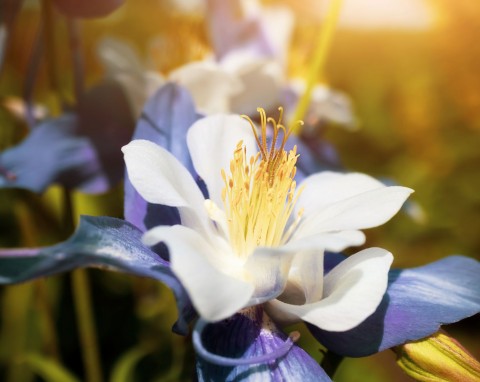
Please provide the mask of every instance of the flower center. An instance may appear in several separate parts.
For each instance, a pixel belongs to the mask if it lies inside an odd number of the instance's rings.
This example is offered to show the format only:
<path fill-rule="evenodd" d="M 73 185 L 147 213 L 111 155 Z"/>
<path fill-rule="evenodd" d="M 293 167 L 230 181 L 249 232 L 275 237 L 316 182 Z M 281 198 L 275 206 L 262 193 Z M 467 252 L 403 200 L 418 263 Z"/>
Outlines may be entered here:
<path fill-rule="evenodd" d="M 258 108 L 261 119 L 261 135 L 259 136 L 252 120 L 247 116 L 242 116 L 251 124 L 259 150 L 257 154 L 248 158 L 244 144 L 241 140 L 237 145 L 230 163 L 230 173 L 228 177 L 223 169 L 221 174 L 225 184 L 222 194 L 232 246 L 237 254 L 242 257 L 247 257 L 258 246 L 267 246 L 271 247 L 280 245 L 287 241 L 294 227 L 286 231 L 289 219 L 301 190 L 296 190 L 296 183 L 294 179 L 297 159 L 296 146 L 288 152 L 284 148 L 291 131 L 286 129 L 282 124 L 283 109 L 279 107 L 280 115 L 277 122 L 272 118 L 267 118 L 264 109 Z M 267 125 L 270 121 L 273 128 L 273 136 L 269 145 L 267 142 Z M 277 140 L 282 133 L 281 144 L 277 148 Z"/>

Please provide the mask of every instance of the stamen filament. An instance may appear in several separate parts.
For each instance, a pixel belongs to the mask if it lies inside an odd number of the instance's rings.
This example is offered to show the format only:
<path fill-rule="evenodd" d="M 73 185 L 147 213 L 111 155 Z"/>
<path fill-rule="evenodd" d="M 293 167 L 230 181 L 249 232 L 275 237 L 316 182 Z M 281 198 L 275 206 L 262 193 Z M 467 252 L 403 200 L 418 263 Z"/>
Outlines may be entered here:
<path fill-rule="evenodd" d="M 294 206 L 298 198 L 298 193 L 294 179 L 297 159 L 296 146 L 288 154 L 284 148 L 290 133 L 281 123 L 284 109 L 280 108 L 280 116 L 278 121 L 266 116 L 264 109 L 259 109 L 261 124 L 261 138 L 257 132 L 254 123 L 248 116 L 244 116 L 251 126 L 260 152 L 248 159 L 245 147 L 241 141 L 236 146 L 233 157 L 230 163 L 230 174 L 228 177 L 223 170 L 221 175 L 225 185 L 222 194 L 228 225 L 229 235 L 234 249 L 239 257 L 248 257 L 257 246 L 277 246 L 281 244 Z M 273 130 L 273 139 L 267 146 L 267 123 L 271 123 Z M 283 135 L 280 147 L 276 147 L 280 130 Z"/>

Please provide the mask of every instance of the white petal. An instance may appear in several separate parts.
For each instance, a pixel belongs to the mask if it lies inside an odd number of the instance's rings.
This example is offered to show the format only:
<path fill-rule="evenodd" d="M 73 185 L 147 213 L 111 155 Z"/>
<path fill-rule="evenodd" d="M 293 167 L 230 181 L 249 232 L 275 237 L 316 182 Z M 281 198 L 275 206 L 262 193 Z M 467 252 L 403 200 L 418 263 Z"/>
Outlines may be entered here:
<path fill-rule="evenodd" d="M 295 234 L 296 239 L 320 233 L 345 230 L 353 230 L 364 229 L 378 226 L 390 220 L 399 210 L 413 190 L 403 187 L 393 186 L 391 187 L 384 187 L 368 191 L 362 193 L 336 202 L 319 210 L 308 213 L 300 224 Z M 305 211 L 310 207 L 305 206 Z"/>
<path fill-rule="evenodd" d="M 241 81 L 235 75 L 224 70 L 214 63 L 206 61 L 190 63 L 174 71 L 170 74 L 169 79 L 178 83 L 186 87 L 190 92 L 199 110 L 207 114 L 218 113 L 226 113 L 230 112 L 230 101 L 231 97 L 241 91 L 242 87 Z"/>
<path fill-rule="evenodd" d="M 322 209 L 334 203 L 374 189 L 387 187 L 376 179 L 365 174 L 359 173 L 344 173 L 325 171 L 323 172 L 311 175 L 304 179 L 299 186 L 304 188 L 296 205 L 297 209 L 305 206 L 305 214 L 313 214 Z"/>
<path fill-rule="evenodd" d="M 223 180 L 221 176 L 221 170 L 224 169 L 227 175 L 230 173 L 230 162 L 233 158 L 234 151 L 238 143 L 242 140 L 245 145 L 247 150 L 247 161 L 251 155 L 256 153 L 256 145 L 254 136 L 249 123 L 239 116 L 233 115 L 215 115 L 201 119 L 193 124 L 187 134 L 187 142 L 195 170 L 202 177 L 206 184 L 209 192 L 209 196 L 217 206 L 223 206 L 223 202 L 221 198 L 221 192 L 224 186 Z"/>
<path fill-rule="evenodd" d="M 323 271 L 324 255 L 323 250 L 310 250 L 297 253 L 293 261 L 290 272 L 287 279 L 302 290 L 304 295 L 303 301 L 289 301 L 290 303 L 297 304 L 309 303 L 318 301 L 322 298 L 323 288 Z"/>
<path fill-rule="evenodd" d="M 313 88 L 310 106 L 304 119 L 308 121 L 317 121 L 320 119 L 334 122 L 340 127 L 353 131 L 359 129 L 358 121 L 353 109 L 352 103 L 348 96 L 323 84 L 317 85 Z M 288 88 L 291 93 L 292 101 L 297 101 L 305 91 L 306 87 L 305 81 L 300 78 L 296 78 L 289 81 Z M 289 119 L 293 118 L 293 109 L 288 114 Z"/>
<path fill-rule="evenodd" d="M 285 63 L 287 58 L 288 50 L 295 23 L 295 16 L 289 7 L 279 6 L 271 6 L 269 7 L 264 7 L 261 13 L 265 26 L 265 30 L 268 40 L 272 46 L 276 57 L 278 58 L 279 62 Z"/>
<path fill-rule="evenodd" d="M 285 287 L 290 268 L 295 252 L 284 247 L 258 247 L 248 259 L 244 267 L 245 273 L 245 277 L 255 285 L 255 290 L 253 298 L 250 303 L 254 305 L 262 303 L 276 297 L 281 294 Z"/>
<path fill-rule="evenodd" d="M 279 63 L 271 60 L 260 58 L 253 58 L 236 52 L 227 56 L 222 64 L 239 78 L 242 83 L 243 87 L 242 91 L 232 97 L 231 108 L 233 112 L 241 114 L 254 115 L 259 106 L 267 110 L 272 109 L 279 104 L 279 96 L 281 93 L 283 82 L 283 72 Z"/>
<path fill-rule="evenodd" d="M 100 60 L 109 74 L 114 75 L 127 72 L 139 78 L 141 78 L 145 69 L 144 68 L 138 56 L 138 54 L 133 47 L 118 39 L 107 37 L 109 38 L 103 38 L 99 43 L 97 47 L 97 53 Z"/>
<path fill-rule="evenodd" d="M 249 283 L 227 275 L 221 267 L 231 260 L 229 266 L 238 268 L 234 258 L 222 253 L 221 248 L 216 248 L 195 231 L 183 226 L 177 225 L 175 226 L 164 226 L 156 227 L 145 234 L 143 240 L 148 246 L 161 241 L 165 242 L 169 249 L 171 265 L 173 271 L 187 291 L 195 308 L 204 319 L 211 322 L 218 321 L 229 317 L 247 305 L 255 288 Z M 228 256 L 221 265 L 215 260 L 219 260 L 222 255 Z"/>
<path fill-rule="evenodd" d="M 206 231 L 210 230 L 210 224 L 204 206 L 204 198 L 199 188 L 186 168 L 169 152 L 151 141 L 141 140 L 134 140 L 122 148 L 129 178 L 135 188 L 147 202 L 183 208 L 183 213 L 180 209 L 183 224 L 193 227 L 203 227 Z"/>
<path fill-rule="evenodd" d="M 204 204 L 206 210 L 211 220 L 214 221 L 217 227 L 217 231 L 225 238 L 229 238 L 228 223 L 226 213 L 221 209 L 211 200 L 207 199 Z"/>
<path fill-rule="evenodd" d="M 388 251 L 378 248 L 371 248 L 360 252 L 346 259 L 325 276 L 323 298 L 317 302 L 301 305 L 292 305 L 276 300 L 270 301 L 268 310 L 275 320 L 285 323 L 293 322 L 297 317 L 322 329 L 330 331 L 347 331 L 357 326 L 373 313 L 380 303 L 386 290 L 388 282 L 388 273 L 393 257 Z"/>
<path fill-rule="evenodd" d="M 158 72 L 152 71 L 146 71 L 145 73 L 144 71 L 145 85 L 145 90 L 147 98 L 148 99 L 154 95 L 157 90 L 166 83 L 166 79 L 160 74 Z M 142 111 L 143 109 L 143 105 L 142 105 Z"/>
<path fill-rule="evenodd" d="M 365 243 L 365 235 L 363 232 L 356 230 L 344 230 L 340 231 L 328 232 L 320 233 L 314 233 L 313 235 L 303 236 L 296 233 L 293 236 L 287 246 L 294 246 L 300 250 L 309 250 L 312 248 L 320 248 L 334 252 L 340 252 L 350 246 L 357 246 Z"/>
<path fill-rule="evenodd" d="M 307 238 L 300 241 L 292 242 L 277 248 L 258 248 L 255 253 L 262 250 L 272 257 L 273 264 L 278 265 L 280 261 L 284 261 L 285 270 L 288 274 L 281 273 L 283 286 L 286 288 L 282 294 L 282 302 L 286 297 L 289 303 L 302 304 L 306 301 L 312 301 L 321 298 L 323 282 L 323 242 L 319 243 L 315 238 Z M 258 272 L 261 274 L 269 273 L 269 269 L 259 269 L 257 265 Z M 285 286 L 285 276 L 289 277 Z"/>

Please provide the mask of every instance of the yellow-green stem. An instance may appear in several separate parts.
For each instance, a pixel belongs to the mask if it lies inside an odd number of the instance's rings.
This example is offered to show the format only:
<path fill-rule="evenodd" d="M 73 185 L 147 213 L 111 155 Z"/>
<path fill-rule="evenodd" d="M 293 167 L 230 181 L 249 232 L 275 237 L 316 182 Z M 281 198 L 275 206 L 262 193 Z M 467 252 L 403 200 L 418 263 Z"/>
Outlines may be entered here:
<path fill-rule="evenodd" d="M 60 84 L 58 76 L 59 72 L 58 68 L 55 35 L 55 15 L 53 7 L 52 0 L 42 0 L 41 4 L 42 6 L 42 13 L 44 33 L 44 40 L 47 65 L 47 71 L 50 88 L 56 95 L 55 99 L 59 103 L 54 107 L 59 109 L 54 112 L 60 112 L 62 99 Z"/>
<path fill-rule="evenodd" d="M 77 321 L 82 347 L 82 354 L 86 372 L 85 380 L 89 382 L 102 382 L 102 374 L 95 326 L 93 316 L 91 298 L 87 272 L 83 269 L 79 269 L 72 272 L 72 284 Z"/>
<path fill-rule="evenodd" d="M 85 270 L 80 269 L 72 272 L 72 286 L 78 327 L 80 339 L 82 346 L 82 354 L 87 382 L 102 382 L 102 372 L 98 348 L 97 338 L 90 295 L 90 291 L 87 274 Z M 48 73 L 51 87 L 61 105 L 65 104 L 60 86 L 60 82 L 57 77 L 59 73 L 58 69 L 57 60 L 55 38 L 55 14 L 53 8 L 52 0 L 42 0 L 42 7 L 45 31 L 45 38 Z M 72 197 L 70 190 L 64 189 L 63 195 L 64 203 L 64 222 L 66 230 L 69 234 L 73 231 L 74 223 L 74 211 Z"/>
<path fill-rule="evenodd" d="M 327 15 L 323 23 L 313 59 L 309 69 L 305 90 L 297 105 L 296 109 L 293 116 L 292 125 L 293 133 L 297 134 L 300 133 L 301 126 L 295 122 L 304 118 L 309 106 L 311 99 L 312 91 L 319 78 L 323 77 L 326 60 L 330 49 L 343 1 L 344 0 L 331 0 Z"/>
<path fill-rule="evenodd" d="M 102 382 L 103 379 L 95 323 L 93 316 L 93 312 L 90 289 L 87 271 L 83 269 L 78 269 L 72 272 L 71 278 L 74 302 L 78 329 L 81 345 L 83 362 L 85 369 L 85 380 L 88 382 Z M 67 231 L 72 231 L 74 226 L 74 210 L 72 194 L 69 189 L 63 189 L 63 210 L 64 214 L 63 219 Z"/>
<path fill-rule="evenodd" d="M 35 302 L 42 318 L 41 327 L 43 342 L 45 347 L 46 353 L 50 355 L 55 361 L 60 362 L 60 355 L 58 345 L 58 341 L 55 329 L 54 319 L 51 307 L 51 303 L 46 278 L 36 280 L 34 283 L 35 287 Z"/>
<path fill-rule="evenodd" d="M 34 283 L 25 283 L 18 285 L 10 286 L 4 290 L 2 305 L 2 329 L 0 337 L 3 344 L 8 344 L 8 350 L 10 358 L 5 372 L 5 382 L 12 382 L 23 381 L 28 382 L 33 380 L 33 375 L 30 370 L 21 365 L 19 361 L 30 350 L 28 342 L 29 332 L 29 327 L 28 323 L 31 313 L 32 299 L 34 287 Z"/>

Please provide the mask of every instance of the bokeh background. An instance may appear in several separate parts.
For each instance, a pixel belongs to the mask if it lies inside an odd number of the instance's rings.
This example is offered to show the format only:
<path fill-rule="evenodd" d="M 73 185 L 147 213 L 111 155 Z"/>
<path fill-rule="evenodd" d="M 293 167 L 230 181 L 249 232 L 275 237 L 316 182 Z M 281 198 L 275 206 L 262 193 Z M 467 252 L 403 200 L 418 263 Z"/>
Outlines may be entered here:
<path fill-rule="evenodd" d="M 322 81 L 350 97 L 359 127 L 353 131 L 330 124 L 323 127 L 322 137 L 334 145 L 343 164 L 348 170 L 364 172 L 414 189 L 410 214 L 401 211 L 388 225 L 367 231 L 367 246 L 381 246 L 394 253 L 396 267 L 415 267 L 452 254 L 462 254 L 480 259 L 480 26 L 480 4 L 467 0 L 453 2 L 445 0 L 346 0 Z M 121 378 L 134 370 L 137 380 L 154 381 L 191 380 L 193 372 L 193 353 L 188 339 L 172 334 L 170 330 L 176 316 L 173 296 L 167 288 L 151 281 L 89 269 L 104 375 Z M 30 355 L 35 354 L 58 360 L 81 379 L 83 374 L 71 291 L 70 276 L 65 275 L 0 289 L 0 379 L 10 382 L 42 380 Z M 124 5 L 106 18 L 80 21 L 87 87 L 103 79 L 104 72 L 95 52 L 103 37 L 117 37 L 136 50 L 145 67 L 166 74 L 184 63 L 205 57 L 211 48 L 200 1 L 126 0 Z M 22 190 L 0 190 L 0 247 L 15 247 L 49 245 L 65 239 L 71 232 L 62 222 L 62 189 L 52 186 L 41 196 Z M 33 44 L 41 15 L 41 1 L 27 0 L 16 19 L 0 76 L 0 150 L 19 142 L 27 132 L 25 124 L 11 109 L 21 99 Z M 328 3 L 320 0 L 272 0 L 265 3 L 286 5 L 294 12 L 296 25 L 288 56 L 288 71 L 291 76 L 305 76 Z M 394 352 L 387 351 L 372 357 L 345 360 L 339 369 L 336 381 L 410 381 L 396 365 Z M 73 193 L 75 217 L 82 214 L 122 217 L 122 189 L 120 185 L 107 194 L 94 196 Z M 74 93 L 65 19 L 55 12 L 52 21 L 57 47 L 58 76 L 62 97 L 73 100 Z M 479 359 L 480 355 L 480 318 L 476 316 L 446 329 Z M 34 101 L 54 114 L 58 111 L 58 98 L 49 85 L 46 67 L 42 62 L 34 93 Z M 302 330 L 301 344 L 317 359 L 321 358 L 320 347 Z"/>

